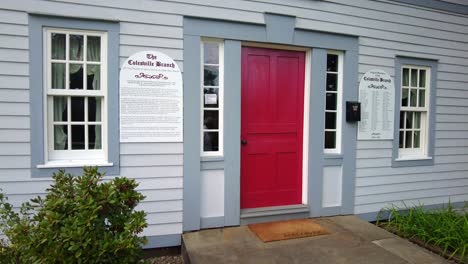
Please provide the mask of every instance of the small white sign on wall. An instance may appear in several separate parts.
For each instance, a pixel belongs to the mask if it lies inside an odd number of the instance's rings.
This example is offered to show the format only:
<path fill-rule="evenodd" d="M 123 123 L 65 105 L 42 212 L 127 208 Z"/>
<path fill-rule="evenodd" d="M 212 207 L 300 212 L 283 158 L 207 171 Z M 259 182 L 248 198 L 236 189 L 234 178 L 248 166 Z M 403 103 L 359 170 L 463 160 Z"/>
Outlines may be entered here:
<path fill-rule="evenodd" d="M 160 52 L 154 51 L 143 51 L 132 55 L 123 63 L 120 73 L 120 142 L 182 142 L 183 138 L 183 95 L 182 76 L 179 68 L 172 58 Z"/>
<path fill-rule="evenodd" d="M 394 82 L 390 75 L 384 71 L 379 69 L 373 69 L 365 73 L 360 82 L 359 89 L 359 100 L 361 103 L 361 120 L 358 126 L 358 140 L 384 140 L 393 139 L 394 127 L 394 119 L 395 91 Z"/>

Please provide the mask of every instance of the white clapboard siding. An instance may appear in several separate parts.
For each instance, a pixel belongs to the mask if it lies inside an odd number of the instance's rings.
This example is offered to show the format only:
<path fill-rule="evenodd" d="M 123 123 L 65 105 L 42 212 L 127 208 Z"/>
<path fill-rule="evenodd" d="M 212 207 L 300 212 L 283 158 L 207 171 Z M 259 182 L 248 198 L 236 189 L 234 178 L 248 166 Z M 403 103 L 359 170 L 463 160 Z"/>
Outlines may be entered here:
<path fill-rule="evenodd" d="M 357 146 L 356 213 L 375 212 L 389 204 L 403 199 L 434 204 L 447 201 L 449 196 L 455 201 L 468 199 L 467 190 L 463 173 L 468 173 L 468 125 L 468 78 L 466 74 L 468 67 L 468 17 L 461 16 L 384 0 L 330 0 L 326 1 L 292 0 L 242 0 L 230 1 L 208 0 L 173 0 L 167 1 L 145 0 L 132 1 L 124 0 L 93 0 L 27 1 L 4 0 L 0 5 L 0 147 L 0 185 L 7 188 L 16 204 L 43 191 L 46 180 L 30 178 L 30 149 L 26 147 L 30 143 L 29 90 L 28 12 L 95 19 L 120 20 L 120 66 L 132 53 L 144 50 L 159 50 L 174 58 L 183 71 L 183 16 L 192 16 L 257 23 L 264 23 L 264 12 L 285 14 L 298 17 L 296 27 L 312 30 L 326 31 L 359 36 L 359 76 L 369 69 L 382 68 L 394 77 L 394 58 L 398 55 L 439 60 L 439 67 L 436 116 L 436 166 L 391 168 L 392 141 L 360 141 Z M 121 143 L 120 148 L 120 175 L 137 179 L 140 184 L 139 188 L 147 198 L 138 206 L 147 212 L 149 226 L 143 233 L 148 236 L 178 234 L 182 232 L 183 143 Z M 432 184 L 437 188 L 427 190 Z"/>

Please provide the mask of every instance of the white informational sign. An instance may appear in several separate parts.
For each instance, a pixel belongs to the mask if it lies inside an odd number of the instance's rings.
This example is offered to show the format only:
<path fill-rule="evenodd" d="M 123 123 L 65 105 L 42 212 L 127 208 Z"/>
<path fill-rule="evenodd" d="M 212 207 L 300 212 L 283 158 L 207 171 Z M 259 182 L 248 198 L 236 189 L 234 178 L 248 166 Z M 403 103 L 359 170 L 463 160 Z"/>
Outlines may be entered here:
<path fill-rule="evenodd" d="M 217 94 L 205 94 L 205 104 L 216 105 L 217 103 Z"/>
<path fill-rule="evenodd" d="M 358 140 L 376 140 L 393 139 L 394 127 L 394 119 L 395 91 L 394 82 L 390 75 L 384 71 L 379 69 L 373 69 L 365 73 L 360 82 L 359 89 L 359 100 L 361 103 L 361 121 L 359 122 L 358 135 Z"/>
<path fill-rule="evenodd" d="M 155 51 L 143 51 L 132 55 L 126 60 L 121 69 L 120 74 L 120 142 L 182 142 L 183 138 L 183 95 L 182 76 L 179 68 L 172 58 L 162 53 Z"/>

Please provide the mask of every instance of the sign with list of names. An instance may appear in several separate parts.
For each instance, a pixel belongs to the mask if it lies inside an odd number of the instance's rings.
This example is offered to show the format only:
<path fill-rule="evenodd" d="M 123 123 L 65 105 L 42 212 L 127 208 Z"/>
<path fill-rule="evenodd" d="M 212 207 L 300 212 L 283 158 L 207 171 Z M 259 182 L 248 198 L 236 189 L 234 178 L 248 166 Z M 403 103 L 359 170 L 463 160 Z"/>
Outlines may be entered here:
<path fill-rule="evenodd" d="M 182 76 L 179 68 L 172 58 L 160 52 L 154 51 L 144 51 L 131 55 L 124 63 L 120 72 L 120 142 L 182 142 L 183 136 L 183 95 Z"/>
<path fill-rule="evenodd" d="M 358 135 L 358 140 L 382 140 L 393 139 L 394 127 L 394 115 L 395 93 L 394 82 L 390 75 L 384 71 L 379 69 L 373 69 L 365 73 L 360 82 L 359 89 L 359 99 L 361 103 L 361 121 L 359 122 Z"/>

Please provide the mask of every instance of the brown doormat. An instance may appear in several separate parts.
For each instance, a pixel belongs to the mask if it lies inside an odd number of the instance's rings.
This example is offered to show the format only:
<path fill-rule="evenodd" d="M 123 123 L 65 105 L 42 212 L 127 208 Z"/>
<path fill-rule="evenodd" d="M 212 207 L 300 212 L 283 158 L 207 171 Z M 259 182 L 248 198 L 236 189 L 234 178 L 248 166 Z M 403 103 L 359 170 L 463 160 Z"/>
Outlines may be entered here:
<path fill-rule="evenodd" d="M 316 236 L 322 235 L 329 234 L 329 231 L 317 223 L 310 219 L 300 219 L 296 220 L 293 220 L 264 223 L 254 224 L 248 225 L 249 229 L 253 232 L 264 242 L 269 242 L 283 240 Z"/>

